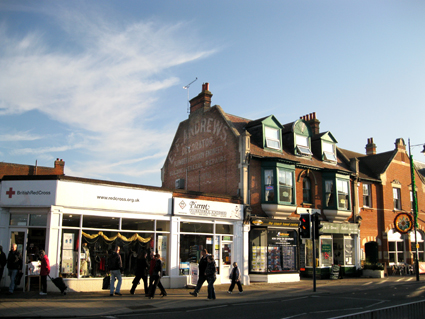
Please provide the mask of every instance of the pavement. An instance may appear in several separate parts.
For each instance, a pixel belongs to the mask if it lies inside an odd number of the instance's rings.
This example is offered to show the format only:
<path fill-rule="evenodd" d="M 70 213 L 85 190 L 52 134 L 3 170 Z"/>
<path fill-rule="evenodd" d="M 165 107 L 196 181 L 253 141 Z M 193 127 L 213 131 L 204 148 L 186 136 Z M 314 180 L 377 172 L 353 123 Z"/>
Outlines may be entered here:
<path fill-rule="evenodd" d="M 284 283 L 252 283 L 247 286 L 243 286 L 244 292 L 239 294 L 236 286 L 232 294 L 226 293 L 230 284 L 216 285 L 216 300 L 207 300 L 207 287 L 203 286 L 199 295 L 195 297 L 189 294 L 194 288 L 167 289 L 167 296 L 162 299 L 159 295 L 159 288 L 154 299 L 144 297 L 143 289 L 136 289 L 136 293 L 132 295 L 127 291 L 121 290 L 122 296 L 110 296 L 109 291 L 89 292 L 67 292 L 65 296 L 58 292 L 50 292 L 45 296 L 41 296 L 38 291 L 25 292 L 16 290 L 12 295 L 7 295 L 7 289 L 3 286 L 0 296 L 0 318 L 64 318 L 87 317 L 105 317 L 112 318 L 116 315 L 144 313 L 159 311 L 170 311 L 174 309 L 187 309 L 211 306 L 217 306 L 232 303 L 243 303 L 269 299 L 302 297 L 316 294 L 337 292 L 341 293 L 367 287 L 402 284 L 408 283 L 425 285 L 425 275 L 417 283 L 416 276 L 390 276 L 381 279 L 373 278 L 347 278 L 335 280 L 316 280 L 316 291 L 314 291 L 312 279 L 302 279 L 298 282 Z"/>

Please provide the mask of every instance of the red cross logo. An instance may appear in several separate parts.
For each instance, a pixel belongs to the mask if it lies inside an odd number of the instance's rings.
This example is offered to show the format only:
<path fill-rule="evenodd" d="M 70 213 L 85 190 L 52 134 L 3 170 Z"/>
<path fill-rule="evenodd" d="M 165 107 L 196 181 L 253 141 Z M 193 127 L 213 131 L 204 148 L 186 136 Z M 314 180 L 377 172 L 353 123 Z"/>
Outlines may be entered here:
<path fill-rule="evenodd" d="M 12 186 L 11 188 L 10 186 L 9 191 L 6 191 L 6 195 L 9 195 L 9 198 L 12 198 L 12 194 L 13 195 L 17 192 L 13 191 Z"/>

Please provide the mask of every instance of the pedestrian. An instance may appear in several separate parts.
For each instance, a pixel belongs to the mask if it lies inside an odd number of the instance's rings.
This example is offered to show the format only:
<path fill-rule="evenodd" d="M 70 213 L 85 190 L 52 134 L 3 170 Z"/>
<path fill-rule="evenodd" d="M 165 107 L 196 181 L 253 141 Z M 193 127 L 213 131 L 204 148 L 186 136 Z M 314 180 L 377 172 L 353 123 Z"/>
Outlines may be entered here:
<path fill-rule="evenodd" d="M 50 273 L 50 263 L 47 255 L 46 255 L 44 250 L 40 250 L 39 253 L 39 257 L 41 261 L 40 275 L 41 277 L 41 286 L 42 290 L 39 295 L 47 295 L 47 277 Z"/>
<path fill-rule="evenodd" d="M 21 253 L 17 250 L 17 245 L 15 242 L 12 246 L 11 250 L 8 255 L 7 262 L 7 267 L 9 272 L 10 280 L 10 284 L 8 294 L 13 294 L 15 287 L 15 279 L 18 273 L 22 273 L 22 257 Z"/>
<path fill-rule="evenodd" d="M 3 275 L 4 269 L 7 263 L 7 259 L 6 255 L 3 251 L 3 248 L 0 244 L 0 284 L 3 277 Z"/>
<path fill-rule="evenodd" d="M 241 283 L 241 273 L 236 261 L 233 263 L 233 267 L 229 276 L 229 279 L 231 279 L 231 284 L 228 291 L 229 294 L 232 294 L 235 284 L 237 284 L 239 292 L 239 294 L 242 294 L 243 291 Z"/>
<path fill-rule="evenodd" d="M 207 300 L 211 300 L 211 299 L 215 300 L 216 298 L 214 286 L 214 283 L 216 279 L 216 265 L 214 259 L 212 255 L 208 255 L 207 260 L 207 264 L 205 272 L 206 279 L 208 283 L 208 296 Z"/>
<path fill-rule="evenodd" d="M 168 295 L 167 294 L 160 280 L 162 278 L 162 274 L 163 270 L 162 269 L 163 265 L 161 260 L 160 259 L 160 254 L 156 254 L 155 257 L 155 265 L 151 276 L 152 280 L 152 283 L 149 288 L 150 292 L 149 299 L 153 299 L 155 295 L 156 287 L 159 287 L 160 291 L 161 291 L 160 296 L 164 297 Z"/>
<path fill-rule="evenodd" d="M 207 257 L 208 253 L 206 248 L 201 251 L 201 257 L 198 264 L 198 279 L 197 284 L 194 291 L 189 293 L 192 295 L 196 297 L 197 297 L 203 284 L 206 280 L 205 274 L 205 270 L 207 266 Z"/>
<path fill-rule="evenodd" d="M 136 260 L 135 278 L 134 278 L 132 283 L 133 283 L 130 293 L 133 294 L 135 293 L 135 290 L 140 281 L 140 279 L 142 279 L 144 284 L 144 291 L 145 295 L 148 294 L 148 278 L 147 278 L 149 266 L 146 258 L 148 253 L 144 251 L 140 253 L 139 254 Z"/>
<path fill-rule="evenodd" d="M 120 253 L 120 247 L 117 245 L 112 253 L 108 259 L 108 273 L 109 271 L 111 275 L 110 286 L 110 296 L 112 297 L 114 294 L 114 289 L 115 291 L 115 295 L 123 296 L 120 292 L 120 290 L 122 282 L 122 277 L 121 273 L 122 269 L 122 261 L 119 251 Z M 115 290 L 115 279 L 119 280 L 118 281 L 117 285 Z"/>
<path fill-rule="evenodd" d="M 149 260 L 149 282 L 148 293 L 144 296 L 149 297 L 150 295 L 150 290 L 152 286 L 153 280 L 153 273 L 155 266 L 156 262 L 154 254 L 152 250 L 150 253 Z"/>

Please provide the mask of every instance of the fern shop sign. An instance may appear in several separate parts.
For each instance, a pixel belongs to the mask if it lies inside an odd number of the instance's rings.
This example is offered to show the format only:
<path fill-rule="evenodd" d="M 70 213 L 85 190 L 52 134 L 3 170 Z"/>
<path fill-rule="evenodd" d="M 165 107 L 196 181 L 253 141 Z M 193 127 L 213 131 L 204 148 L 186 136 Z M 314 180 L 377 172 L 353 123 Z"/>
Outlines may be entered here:
<path fill-rule="evenodd" d="M 205 217 L 210 218 L 221 219 L 225 219 L 242 220 L 243 210 L 243 205 L 239 204 L 226 203 L 209 201 L 189 199 L 185 198 L 174 198 L 174 202 L 173 206 L 174 210 L 174 215 L 179 216 Z"/>

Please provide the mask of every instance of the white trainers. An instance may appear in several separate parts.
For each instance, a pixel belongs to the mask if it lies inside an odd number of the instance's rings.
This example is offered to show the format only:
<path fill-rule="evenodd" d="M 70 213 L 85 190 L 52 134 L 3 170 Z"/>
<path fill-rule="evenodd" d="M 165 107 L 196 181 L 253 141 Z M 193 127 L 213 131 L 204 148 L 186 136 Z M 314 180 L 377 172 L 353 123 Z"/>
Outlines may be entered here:
<path fill-rule="evenodd" d="M 231 291 L 227 291 L 228 294 L 232 294 L 232 292 Z"/>
<path fill-rule="evenodd" d="M 242 291 L 240 292 L 238 293 L 241 294 L 244 292 Z"/>
<path fill-rule="evenodd" d="M 38 294 L 43 295 L 47 295 L 47 293 L 41 292 Z"/>

